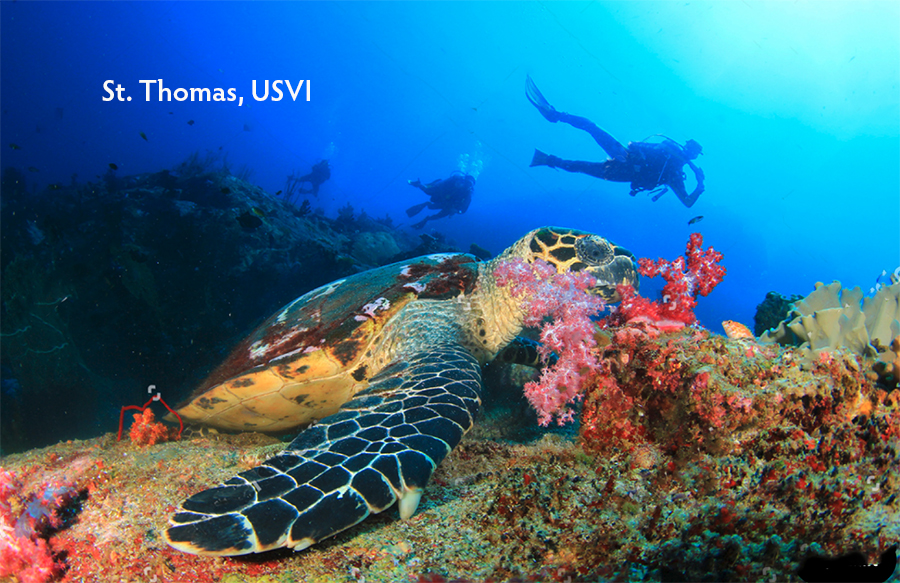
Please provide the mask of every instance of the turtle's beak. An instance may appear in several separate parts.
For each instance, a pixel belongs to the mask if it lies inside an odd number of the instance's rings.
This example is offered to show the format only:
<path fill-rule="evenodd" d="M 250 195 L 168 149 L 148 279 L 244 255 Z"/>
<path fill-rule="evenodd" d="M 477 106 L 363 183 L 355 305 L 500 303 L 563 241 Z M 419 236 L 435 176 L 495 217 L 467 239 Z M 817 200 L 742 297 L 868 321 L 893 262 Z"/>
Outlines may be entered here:
<path fill-rule="evenodd" d="M 593 262 L 586 259 L 587 266 L 584 270 L 597 279 L 597 284 L 588 291 L 604 298 L 608 302 L 618 302 L 620 298 L 616 290 L 618 285 L 631 285 L 637 292 L 639 288 L 639 278 L 637 261 L 633 254 L 625 248 L 610 244 L 608 248 L 613 256 L 601 262 Z"/>

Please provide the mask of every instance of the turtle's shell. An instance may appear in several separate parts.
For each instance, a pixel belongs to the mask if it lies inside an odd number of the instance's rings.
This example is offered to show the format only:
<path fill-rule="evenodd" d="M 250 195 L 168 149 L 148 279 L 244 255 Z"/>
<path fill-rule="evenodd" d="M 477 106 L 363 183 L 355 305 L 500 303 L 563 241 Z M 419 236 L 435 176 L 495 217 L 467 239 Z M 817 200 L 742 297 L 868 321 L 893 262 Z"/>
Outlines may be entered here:
<path fill-rule="evenodd" d="M 438 254 L 376 268 L 336 281 L 311 291 L 288 304 L 260 326 L 236 348 L 224 363 L 217 368 L 178 412 L 185 419 L 224 429 L 267 431 L 282 431 L 302 425 L 336 412 L 341 405 L 368 385 L 373 345 L 379 331 L 408 304 L 419 299 L 445 299 L 472 292 L 476 283 L 478 259 L 468 254 Z"/>

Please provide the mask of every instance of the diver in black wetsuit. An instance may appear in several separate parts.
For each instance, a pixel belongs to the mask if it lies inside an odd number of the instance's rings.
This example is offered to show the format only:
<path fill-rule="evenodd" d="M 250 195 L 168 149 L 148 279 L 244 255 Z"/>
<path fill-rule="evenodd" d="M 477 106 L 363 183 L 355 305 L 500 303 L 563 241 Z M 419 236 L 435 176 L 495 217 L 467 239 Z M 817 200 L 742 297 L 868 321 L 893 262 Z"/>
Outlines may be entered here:
<path fill-rule="evenodd" d="M 317 195 L 319 190 L 319 186 L 330 178 L 330 168 L 328 160 L 323 160 L 313 166 L 310 173 L 296 179 L 297 184 L 310 183 L 311 186 L 309 190 L 301 188 L 297 191 L 301 194 L 310 194 Z"/>
<path fill-rule="evenodd" d="M 423 228 L 427 221 L 464 213 L 470 205 L 475 183 L 475 178 L 467 174 L 455 173 L 446 179 L 438 179 L 424 186 L 419 180 L 408 181 L 409 184 L 418 188 L 430 196 L 430 201 L 411 206 L 406 212 L 409 217 L 414 216 L 426 208 L 433 209 L 440 209 L 439 213 L 429 216 L 412 226 L 417 229 Z"/>
<path fill-rule="evenodd" d="M 529 76 L 526 78 L 526 97 L 548 121 L 555 123 L 561 121 L 588 132 L 610 157 L 603 162 L 568 161 L 536 150 L 530 166 L 546 166 L 563 169 L 570 172 L 579 172 L 610 181 L 631 183 L 631 196 L 639 192 L 661 190 L 652 197 L 655 202 L 670 187 L 686 207 L 691 207 L 705 189 L 703 171 L 692 162 L 702 153 L 702 147 L 695 140 L 688 140 L 683 147 L 667 137 L 662 143 L 632 142 L 626 147 L 586 118 L 558 111 L 548 103 Z M 696 176 L 697 186 L 691 193 L 686 192 L 683 165 L 688 165 Z"/>

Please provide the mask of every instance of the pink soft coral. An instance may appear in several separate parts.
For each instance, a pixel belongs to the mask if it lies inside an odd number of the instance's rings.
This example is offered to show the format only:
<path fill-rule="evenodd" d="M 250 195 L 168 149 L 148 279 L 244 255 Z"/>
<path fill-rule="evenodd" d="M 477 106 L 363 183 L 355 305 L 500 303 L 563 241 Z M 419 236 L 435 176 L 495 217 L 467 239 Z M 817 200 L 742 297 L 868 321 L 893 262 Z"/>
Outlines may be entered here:
<path fill-rule="evenodd" d="M 724 255 L 710 247 L 702 250 L 703 236 L 699 233 L 692 233 L 689 239 L 685 256 L 669 261 L 661 258 L 654 261 L 646 258 L 639 259 L 639 274 L 648 277 L 662 276 L 667 281 L 662 291 L 663 303 L 656 303 L 636 295 L 630 286 L 620 286 L 618 290 L 622 300 L 615 314 L 607 322 L 613 325 L 643 323 L 663 331 L 671 330 L 695 323 L 696 318 L 693 312 L 697 296 L 706 296 L 723 280 L 727 270 L 719 264 Z"/>
<path fill-rule="evenodd" d="M 531 327 L 541 327 L 541 354 L 545 361 L 551 352 L 555 352 L 559 358 L 554 366 L 544 368 L 539 380 L 527 383 L 524 388 L 526 397 L 538 414 L 540 424 L 546 427 L 555 416 L 560 425 L 572 420 L 573 412 L 566 406 L 580 397 L 583 383 L 589 372 L 599 371 L 599 365 L 592 351 L 596 344 L 591 316 L 596 315 L 604 306 L 603 299 L 586 291 L 597 283 L 588 273 L 559 273 L 548 263 L 538 259 L 532 264 L 516 258 L 501 262 L 494 272 L 498 285 L 508 286 L 515 297 L 523 298 L 524 324 Z"/>

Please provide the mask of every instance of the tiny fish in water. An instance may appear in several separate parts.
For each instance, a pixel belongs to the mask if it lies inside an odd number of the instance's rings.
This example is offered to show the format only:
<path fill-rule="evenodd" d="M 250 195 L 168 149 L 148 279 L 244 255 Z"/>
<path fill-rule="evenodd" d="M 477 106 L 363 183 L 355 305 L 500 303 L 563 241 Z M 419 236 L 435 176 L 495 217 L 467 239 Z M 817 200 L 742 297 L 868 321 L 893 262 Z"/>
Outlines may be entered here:
<path fill-rule="evenodd" d="M 48 184 L 48 189 L 53 190 L 60 190 L 62 187 L 58 183 Z"/>
<path fill-rule="evenodd" d="M 738 322 L 727 320 L 721 323 L 728 338 L 736 340 L 741 339 L 755 339 L 755 337 L 751 331 L 744 325 Z"/>
<path fill-rule="evenodd" d="M 689 225 L 697 223 L 703 220 L 704 216 L 703 215 L 699 215 L 689 220 L 687 224 Z"/>
<path fill-rule="evenodd" d="M 11 149 L 16 150 L 21 150 L 21 147 L 14 143 L 10 143 L 9 146 Z"/>
<path fill-rule="evenodd" d="M 192 126 L 195 123 L 194 120 L 189 120 L 187 123 L 187 124 Z"/>
<path fill-rule="evenodd" d="M 113 170 L 118 170 L 118 166 L 114 163 L 109 163 L 109 168 Z"/>
<path fill-rule="evenodd" d="M 39 169 L 33 166 L 29 166 L 31 167 L 28 167 L 28 171 L 33 172 L 39 172 Z"/>
<path fill-rule="evenodd" d="M 870 294 L 874 294 L 879 291 L 882 287 L 892 285 L 900 281 L 900 266 L 890 274 L 886 270 L 882 270 L 881 274 L 876 277 L 874 286 L 869 290 Z"/>
<path fill-rule="evenodd" d="M 148 139 L 146 135 L 142 130 L 139 134 L 141 138 L 145 140 L 146 141 L 148 141 Z"/>
<path fill-rule="evenodd" d="M 265 218 L 265 214 L 263 210 L 258 207 L 251 207 L 250 212 L 257 216 L 261 218 Z"/>
<path fill-rule="evenodd" d="M 280 195 L 282 192 L 282 190 L 280 190 L 276 192 L 275 195 L 276 196 Z"/>

